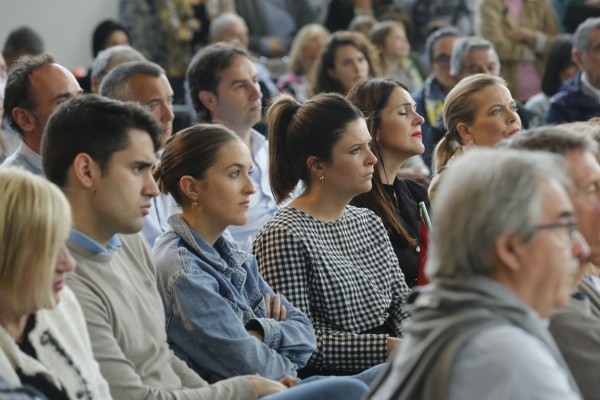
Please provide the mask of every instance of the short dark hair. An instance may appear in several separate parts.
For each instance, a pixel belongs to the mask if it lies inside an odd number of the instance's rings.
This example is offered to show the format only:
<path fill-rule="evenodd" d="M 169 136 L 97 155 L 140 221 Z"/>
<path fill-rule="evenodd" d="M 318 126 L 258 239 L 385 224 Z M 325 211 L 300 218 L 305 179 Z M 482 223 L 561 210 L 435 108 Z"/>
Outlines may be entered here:
<path fill-rule="evenodd" d="M 10 126 L 16 131 L 22 135 L 22 130 L 13 117 L 12 112 L 17 107 L 33 111 L 36 106 L 36 102 L 31 92 L 30 75 L 36 70 L 42 67 L 55 63 L 54 58 L 48 54 L 43 54 L 35 56 L 23 56 L 18 59 L 9 70 L 7 82 L 5 87 L 4 100 L 5 115 L 7 116 Z"/>
<path fill-rule="evenodd" d="M 63 189 L 67 182 L 67 173 L 76 156 L 81 153 L 86 153 L 98 163 L 103 173 L 107 170 L 110 161 L 114 153 L 126 149 L 129 145 L 129 131 L 134 128 L 148 133 L 154 145 L 154 151 L 159 150 L 161 130 L 153 114 L 134 102 L 123 102 L 106 98 L 95 94 L 86 94 L 72 99 L 60 105 L 53 114 L 49 121 L 42 139 L 42 156 L 44 172 L 47 178 Z"/>
<path fill-rule="evenodd" d="M 455 27 L 447 26 L 449 27 L 444 27 L 434 31 L 427 38 L 425 45 L 425 54 L 427 54 L 428 60 L 430 62 L 432 62 L 433 56 L 433 48 L 438 41 L 445 37 L 459 37 L 460 35 L 459 31 Z"/>
<path fill-rule="evenodd" d="M 25 54 L 34 55 L 41 54 L 44 50 L 44 45 L 42 40 L 38 33 L 28 27 L 21 27 L 11 31 L 4 44 L 3 52 L 14 57 L 21 53 Z"/>
<path fill-rule="evenodd" d="M 198 120 L 202 122 L 212 122 L 211 113 L 202 103 L 198 97 L 199 91 L 208 91 L 217 94 L 217 88 L 221 78 L 221 72 L 232 64 L 235 57 L 240 56 L 249 58 L 247 51 L 234 45 L 226 43 L 216 43 L 206 47 L 198 52 L 192 59 L 187 70 L 186 77 L 189 85 L 190 95 L 194 108 L 198 114 Z"/>
<path fill-rule="evenodd" d="M 155 63 L 148 61 L 134 61 L 120 64 L 111 70 L 103 79 L 99 89 L 99 94 L 106 97 L 125 101 L 130 100 L 128 90 L 129 81 L 134 77 L 140 75 L 144 76 L 159 77 L 166 74 L 164 69 Z"/>
<path fill-rule="evenodd" d="M 124 32 L 128 39 L 131 44 L 131 37 L 127 29 L 123 25 L 118 22 L 108 19 L 110 20 L 105 20 L 98 24 L 93 33 L 92 42 L 92 49 L 93 59 L 97 56 L 99 52 L 105 48 L 104 46 L 107 40 L 113 32 L 120 31 Z"/>

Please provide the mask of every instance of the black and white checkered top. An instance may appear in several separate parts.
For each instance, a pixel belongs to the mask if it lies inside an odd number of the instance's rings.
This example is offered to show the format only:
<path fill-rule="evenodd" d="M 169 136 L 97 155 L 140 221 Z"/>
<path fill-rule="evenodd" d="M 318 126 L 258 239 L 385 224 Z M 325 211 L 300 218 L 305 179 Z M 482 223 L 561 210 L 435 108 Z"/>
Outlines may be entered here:
<path fill-rule="evenodd" d="M 370 210 L 348 206 L 340 219 L 333 222 L 323 222 L 293 207 L 289 206 L 280 210 L 262 229 L 253 245 L 253 251 L 258 261 L 261 274 L 274 290 L 283 294 L 297 307 L 306 313 L 314 326 L 317 336 L 317 349 L 309 361 L 308 367 L 346 371 L 359 371 L 386 361 L 387 353 L 387 334 L 359 334 L 388 323 L 399 338 L 402 333 L 402 322 L 409 316 L 403 307 L 406 297 L 410 292 L 381 220 Z"/>

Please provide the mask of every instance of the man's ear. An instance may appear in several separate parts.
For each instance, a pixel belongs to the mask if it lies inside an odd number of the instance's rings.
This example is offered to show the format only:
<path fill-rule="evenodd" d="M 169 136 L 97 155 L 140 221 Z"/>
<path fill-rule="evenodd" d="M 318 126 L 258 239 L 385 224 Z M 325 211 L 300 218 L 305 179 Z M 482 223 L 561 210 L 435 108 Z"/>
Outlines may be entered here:
<path fill-rule="evenodd" d="M 198 93 L 198 97 L 201 103 L 211 112 L 215 112 L 217 108 L 218 105 L 217 98 L 216 94 L 209 91 L 208 91 L 203 90 Z"/>
<path fill-rule="evenodd" d="M 499 262 L 502 265 L 512 272 L 516 272 L 520 270 L 522 265 L 521 259 L 524 249 L 525 242 L 521 236 L 517 234 L 503 234 L 497 239 L 493 249 L 496 258 Z"/>
<path fill-rule="evenodd" d="M 36 127 L 37 121 L 35 117 L 32 112 L 24 108 L 19 107 L 15 107 L 12 111 L 12 116 L 15 121 L 20 128 L 25 132 L 30 132 Z"/>
<path fill-rule="evenodd" d="M 194 202 L 200 198 L 200 189 L 198 180 L 188 175 L 184 175 L 186 176 L 181 177 L 179 181 L 179 185 L 180 189 L 185 196 Z"/>
<path fill-rule="evenodd" d="M 96 180 L 102 178 L 102 172 L 99 165 L 86 153 L 79 153 L 75 158 L 71 167 L 75 178 L 83 187 L 88 188 L 92 188 Z"/>
<path fill-rule="evenodd" d="M 572 61 L 581 69 L 583 70 L 583 54 L 574 48 L 572 51 L 571 56 Z"/>

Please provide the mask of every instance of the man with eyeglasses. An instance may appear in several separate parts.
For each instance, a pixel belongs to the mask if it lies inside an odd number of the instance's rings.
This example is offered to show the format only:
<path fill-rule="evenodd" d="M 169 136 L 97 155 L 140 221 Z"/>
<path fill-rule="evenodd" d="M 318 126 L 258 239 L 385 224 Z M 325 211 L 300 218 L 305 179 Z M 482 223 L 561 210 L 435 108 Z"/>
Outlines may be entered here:
<path fill-rule="evenodd" d="M 450 75 L 450 59 L 454 43 L 459 35 L 458 29 L 452 27 L 447 27 L 438 30 L 429 35 L 427 39 L 425 49 L 429 62 L 430 75 L 425 81 L 422 90 L 415 94 L 414 99 L 417 105 L 417 113 L 424 117 L 424 122 L 421 127 L 424 143 L 429 135 L 430 128 L 441 118 L 443 110 L 443 104 L 447 94 L 453 88 L 457 81 L 455 78 Z M 428 167 L 431 167 L 431 163 L 432 151 L 425 151 L 422 156 Z"/>
<path fill-rule="evenodd" d="M 587 274 L 579 277 L 568 305 L 560 309 L 551 320 L 550 330 L 574 377 L 585 399 L 598 398 L 598 377 L 600 373 L 600 281 L 596 277 L 600 263 L 600 167 L 596 158 L 598 147 L 588 133 L 576 133 L 565 126 L 539 128 L 523 132 L 502 144 L 512 148 L 553 152 L 563 156 L 574 187 L 569 193 L 577 218 L 577 227 L 590 246 L 589 268 L 581 272 Z"/>
<path fill-rule="evenodd" d="M 566 190 L 571 184 L 560 158 L 547 153 L 475 148 L 466 152 L 447 171 L 448 176 L 440 184 L 433 207 L 434 221 L 426 270 L 432 284 L 416 289 L 407 302 L 413 318 L 405 326 L 405 334 L 390 363 L 370 392 L 367 399 L 482 399 L 487 398 L 565 400 L 580 399 L 579 390 L 543 321 L 567 303 L 583 261 L 590 255 L 589 247 L 577 229 L 575 210 Z"/>

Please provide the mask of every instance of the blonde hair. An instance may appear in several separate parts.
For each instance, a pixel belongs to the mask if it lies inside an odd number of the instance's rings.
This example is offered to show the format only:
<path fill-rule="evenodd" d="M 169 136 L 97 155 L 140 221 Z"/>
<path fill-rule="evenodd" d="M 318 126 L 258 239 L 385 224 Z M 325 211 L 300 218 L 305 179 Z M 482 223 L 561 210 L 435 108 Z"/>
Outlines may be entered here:
<path fill-rule="evenodd" d="M 301 28 L 295 36 L 290 48 L 288 65 L 287 70 L 293 72 L 297 72 L 301 70 L 302 64 L 302 49 L 305 43 L 316 33 L 321 32 L 325 34 L 328 39 L 330 35 L 330 33 L 325 27 L 320 24 L 312 23 L 314 24 L 308 24 Z"/>
<path fill-rule="evenodd" d="M 503 78 L 487 74 L 476 74 L 464 78 L 449 92 L 444 102 L 443 111 L 443 121 L 447 131 L 446 135 L 442 138 L 435 148 L 433 160 L 433 169 L 436 174 L 445 167 L 448 161 L 454 154 L 458 148 L 463 145 L 457 126 L 461 123 L 472 124 L 477 113 L 478 104 L 468 100 L 472 95 L 489 86 L 494 85 L 500 85 L 507 86 L 506 82 Z"/>
<path fill-rule="evenodd" d="M 0 303 L 6 309 L 16 313 L 23 300 L 23 289 L 25 282 L 33 288 L 34 303 L 37 308 L 50 308 L 55 306 L 52 284 L 57 257 L 67 238 L 71 224 L 71 210 L 67 199 L 58 187 L 43 178 L 19 168 L 9 168 L 0 171 L 0 244 Z"/>

